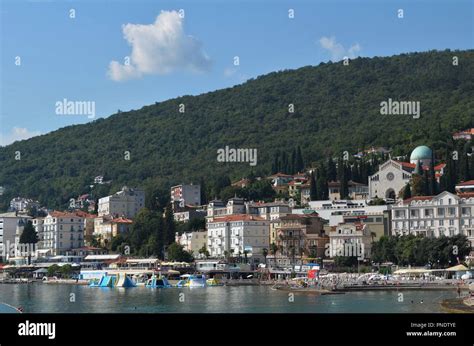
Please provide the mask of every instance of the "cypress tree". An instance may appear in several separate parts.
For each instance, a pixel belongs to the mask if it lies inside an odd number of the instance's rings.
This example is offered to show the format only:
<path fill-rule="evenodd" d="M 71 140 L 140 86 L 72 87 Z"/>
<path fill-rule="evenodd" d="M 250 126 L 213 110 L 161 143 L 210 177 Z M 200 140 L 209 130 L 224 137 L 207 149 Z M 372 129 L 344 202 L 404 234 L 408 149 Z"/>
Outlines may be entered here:
<path fill-rule="evenodd" d="M 282 173 L 289 174 L 289 169 L 288 156 L 286 152 L 282 152 L 281 167 L 281 169 Z"/>
<path fill-rule="evenodd" d="M 296 160 L 296 168 L 297 172 L 301 172 L 303 171 L 305 166 L 302 154 L 301 147 L 299 146 L 297 147 Z"/>
<path fill-rule="evenodd" d="M 203 205 L 207 204 L 208 200 L 207 193 L 207 186 L 204 179 L 201 176 L 200 181 L 200 186 L 201 196 L 200 196 L 201 201 L 201 205 Z"/>
<path fill-rule="evenodd" d="M 347 173 L 346 166 L 343 161 L 342 157 L 338 159 L 337 172 L 337 178 L 339 181 L 340 199 L 344 199 L 346 198 L 348 194 Z"/>
<path fill-rule="evenodd" d="M 451 193 L 455 193 L 456 176 L 456 172 L 453 159 L 449 151 L 447 150 L 446 156 L 445 179 L 445 190 L 451 192 Z"/>
<path fill-rule="evenodd" d="M 278 159 L 278 154 L 277 151 L 274 155 L 273 163 L 272 164 L 271 173 L 274 174 L 278 173 L 278 168 L 279 164 Z"/>
<path fill-rule="evenodd" d="M 414 174 L 421 175 L 423 174 L 423 170 L 422 165 L 420 160 L 418 160 L 416 164 L 416 166 L 414 170 Z"/>
<path fill-rule="evenodd" d="M 318 196 L 317 187 L 314 171 L 311 172 L 310 185 L 310 200 L 312 201 L 317 200 Z"/>
<path fill-rule="evenodd" d="M 296 162 L 296 149 L 293 149 L 291 156 L 291 160 L 289 164 L 289 170 L 290 174 L 292 174 L 297 173 Z"/>
<path fill-rule="evenodd" d="M 434 154 L 432 151 L 432 156 L 430 164 L 430 170 L 429 168 L 430 176 L 429 175 L 430 183 L 430 195 L 435 195 L 438 193 L 438 189 L 435 172 L 434 167 L 435 162 L 434 159 Z"/>
<path fill-rule="evenodd" d="M 332 158 L 328 158 L 327 171 L 327 179 L 330 181 L 336 181 L 337 179 L 337 175 L 336 166 Z"/>
<path fill-rule="evenodd" d="M 24 227 L 22 234 L 20 236 L 19 243 L 24 244 L 36 244 L 39 240 L 35 229 L 32 223 L 29 219 Z M 31 262 L 31 252 L 34 251 L 34 247 L 33 249 L 29 249 L 27 257 L 27 260 L 28 266 Z"/>
<path fill-rule="evenodd" d="M 411 192 L 411 188 L 409 183 L 407 183 L 403 191 L 403 200 L 405 200 L 412 197 Z"/>
<path fill-rule="evenodd" d="M 170 203 L 166 205 L 164 223 L 163 241 L 163 245 L 165 246 L 169 245 L 175 241 L 175 226 L 173 213 L 172 208 Z"/>
<path fill-rule="evenodd" d="M 19 239 L 19 243 L 24 244 L 36 244 L 38 241 L 38 237 L 35 229 L 31 221 L 29 220 L 28 220 Z"/>
<path fill-rule="evenodd" d="M 430 195 L 430 182 L 429 175 L 428 171 L 425 170 L 423 176 L 423 195 L 426 196 Z"/>
<path fill-rule="evenodd" d="M 469 180 L 470 173 L 469 170 L 469 157 L 468 157 L 466 148 L 464 147 L 460 154 L 459 163 L 459 170 L 458 177 L 457 181 L 465 181 Z"/>
<path fill-rule="evenodd" d="M 472 152 L 470 158 L 470 165 L 469 163 L 470 169 L 470 179 L 474 179 L 474 152 Z"/>

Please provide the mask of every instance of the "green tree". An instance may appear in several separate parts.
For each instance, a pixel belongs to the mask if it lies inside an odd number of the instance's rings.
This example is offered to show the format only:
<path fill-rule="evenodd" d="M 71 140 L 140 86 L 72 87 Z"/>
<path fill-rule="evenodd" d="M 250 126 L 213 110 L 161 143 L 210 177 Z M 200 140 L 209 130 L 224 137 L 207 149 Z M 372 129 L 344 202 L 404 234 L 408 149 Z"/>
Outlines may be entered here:
<path fill-rule="evenodd" d="M 310 184 L 310 200 L 312 201 L 317 200 L 318 196 L 317 187 L 314 171 L 312 173 L 311 171 Z"/>
<path fill-rule="evenodd" d="M 295 168 L 296 172 L 301 172 L 304 170 L 304 166 L 305 166 L 302 154 L 301 147 L 298 145 L 296 153 Z"/>
<path fill-rule="evenodd" d="M 187 251 L 185 251 L 183 246 L 179 244 L 174 242 L 174 243 L 170 244 L 167 249 L 167 255 L 168 259 L 172 261 L 183 262 L 188 262 L 188 263 L 193 261 L 193 256 Z"/>
<path fill-rule="evenodd" d="M 403 191 L 403 200 L 405 200 L 411 198 L 411 190 L 410 185 L 408 182 L 405 186 L 405 187 Z"/>
<path fill-rule="evenodd" d="M 171 204 L 168 204 L 165 210 L 164 228 L 163 237 L 163 244 L 166 246 L 174 242 L 175 238 L 175 233 L 176 229 L 175 224 L 172 207 L 171 208 Z"/>
<path fill-rule="evenodd" d="M 19 243 L 24 244 L 35 244 L 39 241 L 38 236 L 36 231 L 31 221 L 32 220 L 28 220 L 25 225 L 23 231 L 20 236 L 19 241 Z"/>

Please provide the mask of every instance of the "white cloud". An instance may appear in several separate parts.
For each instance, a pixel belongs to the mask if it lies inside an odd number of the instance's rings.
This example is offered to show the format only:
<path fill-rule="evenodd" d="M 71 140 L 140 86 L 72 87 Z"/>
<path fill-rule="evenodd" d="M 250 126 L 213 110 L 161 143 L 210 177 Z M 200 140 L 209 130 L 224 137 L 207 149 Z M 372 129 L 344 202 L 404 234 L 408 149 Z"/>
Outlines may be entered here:
<path fill-rule="evenodd" d="M 358 43 L 354 44 L 346 50 L 342 44 L 336 42 L 335 36 L 329 37 L 324 36 L 320 38 L 319 43 L 321 47 L 327 50 L 331 55 L 331 59 L 334 61 L 338 61 L 346 57 L 351 58 L 351 59 L 356 57 L 360 51 L 361 47 Z"/>
<path fill-rule="evenodd" d="M 10 133 L 6 134 L 0 134 L 0 146 L 5 146 L 11 144 L 16 141 L 28 139 L 32 137 L 37 136 L 41 134 L 41 132 L 37 131 L 29 131 L 28 129 L 24 128 L 14 127 Z"/>
<path fill-rule="evenodd" d="M 116 61 L 111 61 L 109 65 L 108 74 L 109 78 L 115 81 L 120 81 L 133 78 L 138 78 L 144 75 L 153 74 L 167 74 L 177 70 L 186 70 L 196 72 L 203 72 L 209 70 L 211 62 L 210 59 L 203 50 L 200 41 L 193 37 L 185 34 L 183 27 L 183 20 L 176 11 L 163 11 L 156 18 L 154 24 L 127 24 L 122 26 L 122 29 L 124 37 L 132 48 L 128 65 L 122 64 Z"/>

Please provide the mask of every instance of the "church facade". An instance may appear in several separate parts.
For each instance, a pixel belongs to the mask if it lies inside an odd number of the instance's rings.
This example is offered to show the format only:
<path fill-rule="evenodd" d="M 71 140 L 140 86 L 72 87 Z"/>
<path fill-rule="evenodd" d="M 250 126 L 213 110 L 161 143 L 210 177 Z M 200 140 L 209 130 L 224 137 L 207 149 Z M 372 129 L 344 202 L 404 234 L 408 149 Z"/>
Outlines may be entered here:
<path fill-rule="evenodd" d="M 369 186 L 369 198 L 371 199 L 375 198 L 390 199 L 394 200 L 398 198 L 399 192 L 404 188 L 411 178 L 413 170 L 413 165 L 409 163 L 396 161 L 391 159 L 379 166 L 379 171 L 368 178 Z"/>

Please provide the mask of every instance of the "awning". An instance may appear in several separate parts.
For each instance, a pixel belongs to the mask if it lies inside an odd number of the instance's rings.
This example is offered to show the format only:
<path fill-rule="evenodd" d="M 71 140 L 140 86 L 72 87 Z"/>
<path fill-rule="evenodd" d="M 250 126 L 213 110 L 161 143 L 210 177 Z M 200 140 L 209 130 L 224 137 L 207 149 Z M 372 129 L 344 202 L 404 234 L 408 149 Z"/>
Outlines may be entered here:
<path fill-rule="evenodd" d="M 428 273 L 434 270 L 419 268 L 414 268 L 412 269 L 400 269 L 394 272 L 395 275 L 410 274 L 417 274 Z"/>
<path fill-rule="evenodd" d="M 116 254 L 112 255 L 89 255 L 84 258 L 84 260 L 114 260 L 119 259 L 121 255 L 119 254 Z"/>
<path fill-rule="evenodd" d="M 168 274 L 180 274 L 180 272 L 175 270 L 169 270 L 165 272 Z"/>
<path fill-rule="evenodd" d="M 32 273 L 47 273 L 48 271 L 48 270 L 44 268 L 41 268 L 36 270 Z"/>
<path fill-rule="evenodd" d="M 461 271 L 465 271 L 470 270 L 467 267 L 461 264 L 454 266 L 446 269 L 446 271 L 454 271 L 452 272 Z"/>

